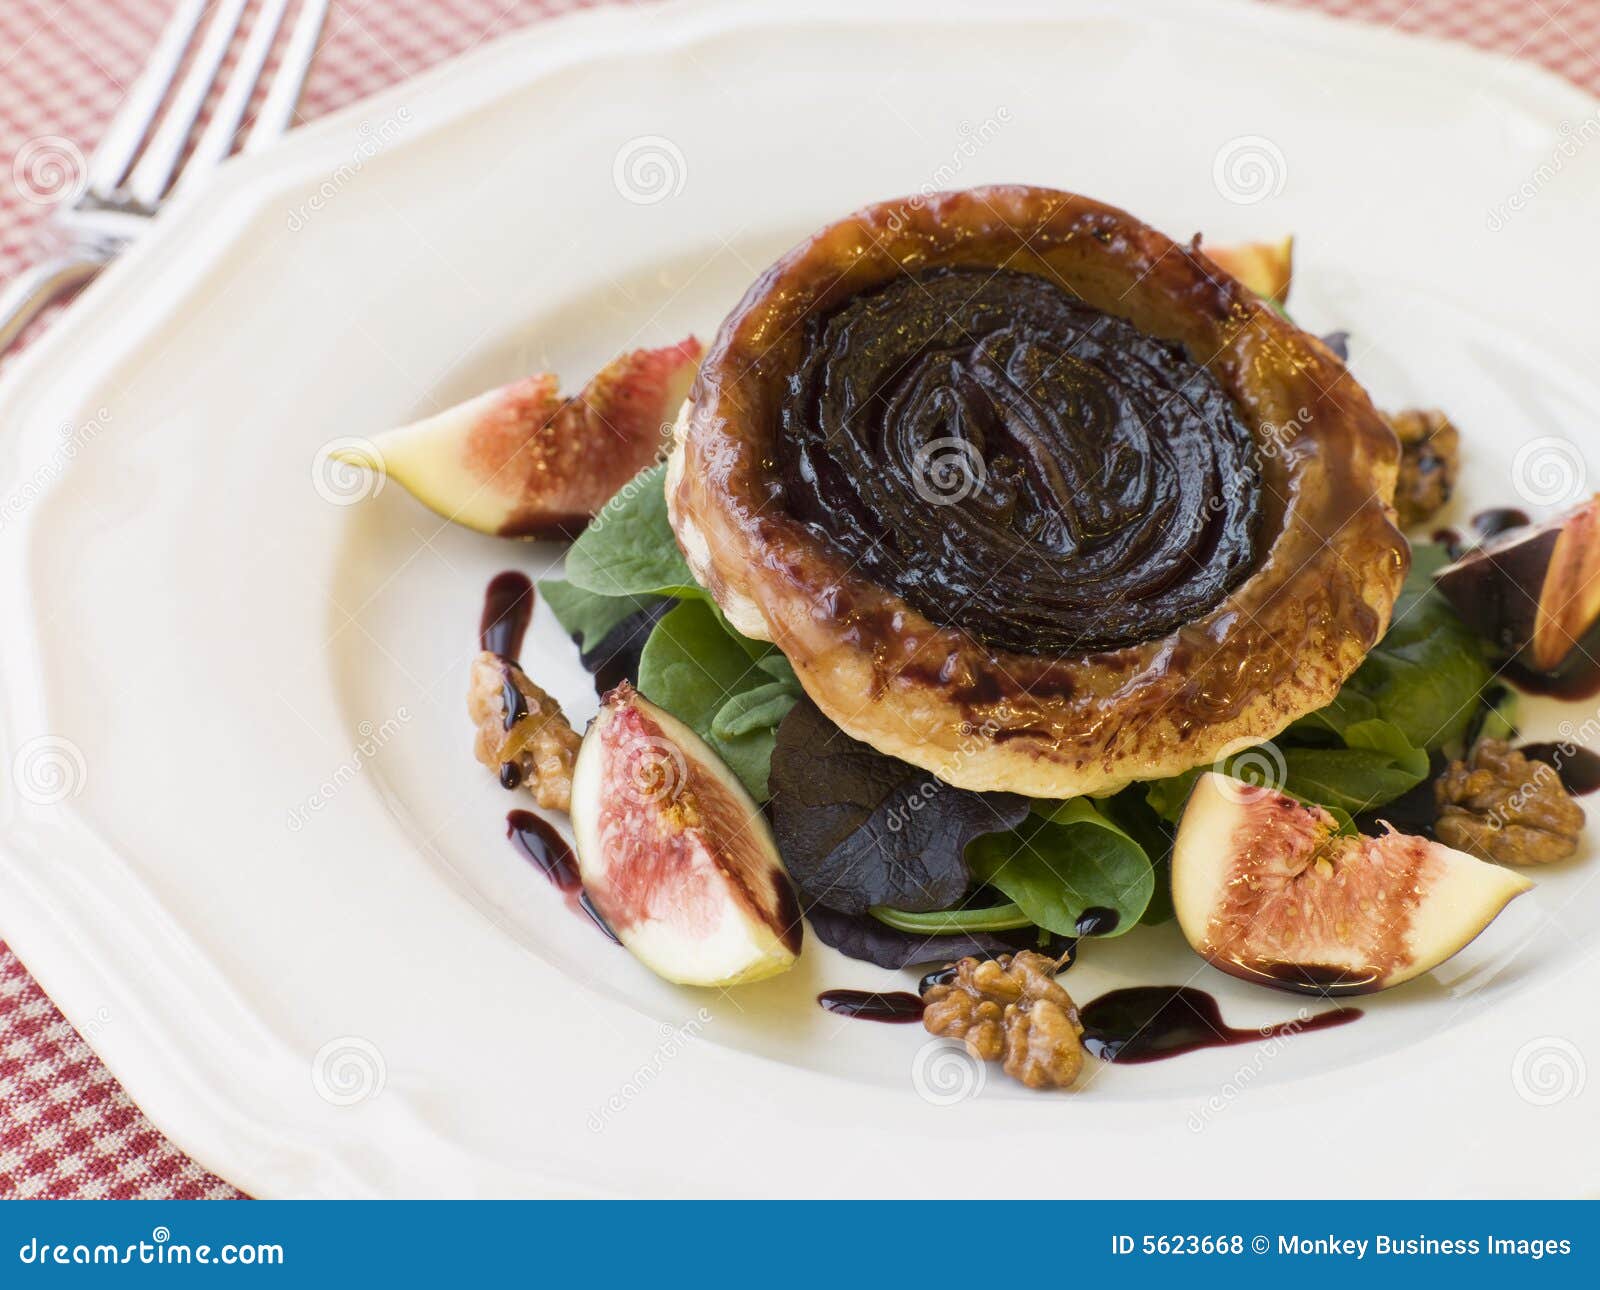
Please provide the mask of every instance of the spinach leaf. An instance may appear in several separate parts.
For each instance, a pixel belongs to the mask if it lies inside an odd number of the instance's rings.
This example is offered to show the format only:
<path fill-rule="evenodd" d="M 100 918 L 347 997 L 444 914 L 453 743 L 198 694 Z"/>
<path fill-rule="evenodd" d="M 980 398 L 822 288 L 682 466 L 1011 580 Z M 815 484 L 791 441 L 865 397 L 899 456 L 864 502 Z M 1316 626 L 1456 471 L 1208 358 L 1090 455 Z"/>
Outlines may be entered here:
<path fill-rule="evenodd" d="M 768 796 L 768 772 L 778 723 L 798 697 L 798 686 L 777 680 L 750 658 L 749 643 L 727 631 L 705 600 L 684 600 L 659 620 L 645 645 L 639 662 L 639 691 L 694 729 L 723 759 L 759 802 Z"/>
<path fill-rule="evenodd" d="M 705 599 L 705 591 L 698 585 L 681 554 L 668 518 L 664 488 L 666 465 L 662 463 L 646 469 L 627 484 L 607 503 L 568 550 L 566 566 L 567 579 L 574 587 L 602 596 L 668 595 Z"/>
<path fill-rule="evenodd" d="M 678 602 L 669 597 L 601 597 L 556 579 L 539 583 L 541 593 L 550 604 L 557 618 L 579 646 L 581 664 L 593 674 L 596 693 L 603 695 L 624 680 L 637 684 L 642 651 L 657 622 Z"/>
<path fill-rule="evenodd" d="M 874 906 L 869 913 L 888 926 L 901 931 L 925 935 L 942 935 L 988 933 L 1016 930 L 1035 926 L 1034 921 L 1014 902 L 972 909 L 962 906 L 953 909 L 913 913 L 882 906 Z"/>
<path fill-rule="evenodd" d="M 801 695 L 798 686 L 787 681 L 773 680 L 734 694 L 717 712 L 711 723 L 712 732 L 720 739 L 737 738 L 764 729 L 773 731 Z"/>
<path fill-rule="evenodd" d="M 1240 752 L 1215 765 L 1203 765 L 1162 780 L 1148 781 L 1141 785 L 1150 806 L 1162 820 L 1175 825 L 1180 820 L 1193 785 L 1201 774 L 1215 769 L 1223 773 L 1243 772 L 1236 776 L 1250 783 L 1261 784 L 1258 767 L 1273 754 L 1260 752 L 1258 747 Z M 1314 778 L 1319 768 L 1312 766 L 1313 779 L 1309 782 L 1298 782 L 1290 768 L 1286 783 L 1273 788 L 1305 803 L 1323 806 L 1339 822 L 1341 832 L 1350 833 L 1356 831 L 1351 812 L 1337 801 L 1324 801 L 1314 793 L 1321 787 Z M 1281 754 L 1286 764 L 1292 755 L 1320 751 L 1347 751 L 1342 749 L 1318 749 L 1297 748 L 1282 750 Z M 1337 772 L 1323 768 L 1322 773 L 1334 782 Z"/>
<path fill-rule="evenodd" d="M 621 596 L 601 595 L 578 587 L 566 580 L 548 579 L 538 583 L 538 594 L 550 607 L 563 628 L 584 653 L 596 649 L 612 631 L 636 614 L 662 602 L 663 598 L 651 596 Z"/>
<path fill-rule="evenodd" d="M 1479 696 L 1492 677 L 1482 645 L 1433 585 L 1432 574 L 1449 562 L 1449 554 L 1441 544 L 1419 543 L 1412 547 L 1412 565 L 1394 611 L 1390 629 L 1340 691 L 1333 703 L 1290 727 L 1291 735 L 1318 728 L 1344 738 L 1350 726 L 1376 718 L 1390 723 L 1413 749 L 1459 748 L 1479 709 Z"/>
<path fill-rule="evenodd" d="M 1174 829 L 1153 810 L 1147 798 L 1144 785 L 1136 783 L 1109 797 L 1095 800 L 1096 808 L 1138 843 L 1151 861 L 1155 879 L 1151 900 L 1140 922 L 1153 925 L 1167 921 L 1175 916 L 1170 884 L 1170 869 Z"/>
<path fill-rule="evenodd" d="M 1129 835 L 1100 813 L 1087 798 L 1077 798 L 1044 807 L 1015 830 L 979 837 L 968 847 L 968 858 L 974 877 L 1006 894 L 1034 924 L 1061 935 L 1076 935 L 1078 920 L 1091 906 L 1115 909 L 1119 919 L 1109 935 L 1121 934 L 1135 925 L 1145 913 L 1154 892 L 1155 874 L 1145 850 Z"/>
<path fill-rule="evenodd" d="M 1429 755 L 1424 749 L 1412 747 L 1398 728 L 1387 721 L 1374 719 L 1353 723 L 1344 732 L 1346 748 L 1288 748 L 1283 751 L 1288 785 L 1297 796 L 1354 814 L 1388 803 L 1422 782 L 1429 774 Z"/>
<path fill-rule="evenodd" d="M 806 699 L 792 708 L 779 726 L 771 763 L 772 817 L 778 848 L 804 903 L 858 915 L 877 905 L 914 913 L 951 908 L 966 894 L 971 878 L 964 852 L 971 838 L 1015 827 L 1028 816 L 1029 800 L 1015 794 L 970 792 L 947 785 L 915 766 L 883 754 L 845 734 Z"/>

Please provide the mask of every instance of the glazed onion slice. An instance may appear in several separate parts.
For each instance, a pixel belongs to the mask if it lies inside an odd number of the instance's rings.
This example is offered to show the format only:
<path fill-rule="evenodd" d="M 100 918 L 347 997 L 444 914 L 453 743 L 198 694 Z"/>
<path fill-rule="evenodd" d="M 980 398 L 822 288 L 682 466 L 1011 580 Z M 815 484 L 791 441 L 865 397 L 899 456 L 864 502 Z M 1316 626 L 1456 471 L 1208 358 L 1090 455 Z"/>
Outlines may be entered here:
<path fill-rule="evenodd" d="M 1175 774 L 1276 732 L 1329 701 L 1387 627 L 1409 552 L 1391 517 L 1399 443 L 1340 361 L 1192 246 L 1179 245 L 1125 212 L 1067 192 L 1007 185 L 879 203 L 827 226 L 769 267 L 721 326 L 678 421 L 667 477 L 668 511 L 688 564 L 738 632 L 777 644 L 822 713 L 849 735 L 963 788 L 1063 799 Z"/>
<path fill-rule="evenodd" d="M 1160 636 L 1204 614 L 1245 577 L 1253 559 L 1260 482 L 1251 433 L 1213 376 L 1169 345 L 1029 274 L 967 268 L 903 276 L 809 323 L 801 362 L 780 412 L 783 430 L 777 445 L 790 510 L 876 581 L 943 626 L 960 628 L 990 645 L 1036 655 L 1101 650 Z"/>

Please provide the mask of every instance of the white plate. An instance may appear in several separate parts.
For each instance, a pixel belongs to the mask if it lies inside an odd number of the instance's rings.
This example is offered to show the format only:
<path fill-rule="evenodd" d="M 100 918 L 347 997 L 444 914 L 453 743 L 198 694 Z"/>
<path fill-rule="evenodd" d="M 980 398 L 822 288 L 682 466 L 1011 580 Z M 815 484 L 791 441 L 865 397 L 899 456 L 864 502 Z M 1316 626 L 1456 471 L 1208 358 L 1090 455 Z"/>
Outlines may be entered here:
<path fill-rule="evenodd" d="M 462 691 L 484 581 L 509 564 L 537 571 L 558 553 L 448 529 L 396 487 L 349 506 L 317 454 L 537 366 L 581 379 L 620 348 L 710 332 L 753 275 L 797 236 L 863 202 L 925 188 L 1014 179 L 1073 188 L 1123 205 L 1176 235 L 1299 236 L 1298 317 L 1355 333 L 1355 366 L 1383 403 L 1441 402 L 1464 426 L 1473 504 L 1515 501 L 1507 470 L 1522 444 L 1557 435 L 1593 450 L 1600 149 L 1539 169 L 1594 105 L 1522 64 L 1295 13 L 1208 5 L 826 3 L 769 7 L 717 2 L 606 10 L 536 27 L 308 130 L 177 208 L 21 362 L 4 387 L 3 753 L 16 781 L 5 797 L 2 932 L 156 1122 L 203 1162 L 255 1194 L 1313 1194 L 1545 1193 L 1592 1189 L 1597 1090 L 1582 1091 L 1584 1057 L 1600 1062 L 1595 861 L 1555 867 L 1466 955 L 1336 1031 L 1102 1073 L 1077 1097 L 1028 1096 L 996 1073 L 971 1097 L 972 1070 L 913 1030 L 834 1019 L 809 1002 L 816 989 L 897 979 L 811 945 L 798 971 L 727 996 L 664 986 L 574 918 L 501 836 L 508 799 L 471 760 Z M 1071 980 L 1080 998 L 1113 983 L 1196 979 L 1244 1026 L 1293 1016 L 1299 1003 L 1199 971 L 1170 927 L 1089 948 Z M 584 717 L 594 699 L 572 651 L 543 610 L 527 652 L 533 672 Z"/>

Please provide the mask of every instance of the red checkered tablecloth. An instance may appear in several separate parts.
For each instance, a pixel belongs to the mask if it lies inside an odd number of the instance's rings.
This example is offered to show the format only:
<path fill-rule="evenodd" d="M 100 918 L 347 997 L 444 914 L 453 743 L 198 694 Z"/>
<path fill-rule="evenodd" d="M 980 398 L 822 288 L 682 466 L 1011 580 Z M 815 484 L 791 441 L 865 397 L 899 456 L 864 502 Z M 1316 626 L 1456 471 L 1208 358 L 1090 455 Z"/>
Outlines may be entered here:
<path fill-rule="evenodd" d="M 0 1197 L 231 1198 L 241 1193 L 187 1158 L 140 1113 L 92 1051 L 93 1021 L 85 1038 L 70 1026 L 8 949 L 0 943 Z M 48 210 L 20 184 L 4 182 L 18 154 L 36 140 L 69 139 L 87 151 L 138 71 L 176 0 L 0 0 L 0 282 L 25 265 L 34 253 L 35 224 Z M 302 103 L 302 116 L 313 118 L 530 22 L 584 5 L 584 0 L 332 0 L 322 46 Z M 1600 96 L 1600 0 L 1273 0 L 1346 17 L 1455 39 L 1539 63 Z"/>

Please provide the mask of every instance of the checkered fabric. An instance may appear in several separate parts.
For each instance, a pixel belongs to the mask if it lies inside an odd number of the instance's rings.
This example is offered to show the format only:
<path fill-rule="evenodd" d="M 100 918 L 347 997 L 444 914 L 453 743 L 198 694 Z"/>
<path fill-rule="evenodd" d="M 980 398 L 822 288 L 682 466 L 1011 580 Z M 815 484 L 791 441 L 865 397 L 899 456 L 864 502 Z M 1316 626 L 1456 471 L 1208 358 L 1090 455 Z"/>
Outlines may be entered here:
<path fill-rule="evenodd" d="M 0 1197 L 229 1198 L 241 1193 L 188 1159 L 143 1117 L 92 1051 L 93 1019 L 85 1020 L 86 1038 L 69 1025 L 10 951 L 0 944 Z M 13 171 L 14 158 L 32 143 L 53 138 L 73 141 L 87 151 L 140 68 L 175 0 L 0 0 L 0 180 Z M 301 109 L 307 119 L 349 103 L 449 57 L 541 18 L 584 5 L 582 0 L 333 0 L 322 45 Z M 1600 96 L 1600 0 L 1272 0 L 1290 6 L 1460 40 L 1504 55 L 1535 61 Z M 0 182 L 0 282 L 8 278 L 35 255 L 35 226 L 48 207 L 16 184 Z"/>

